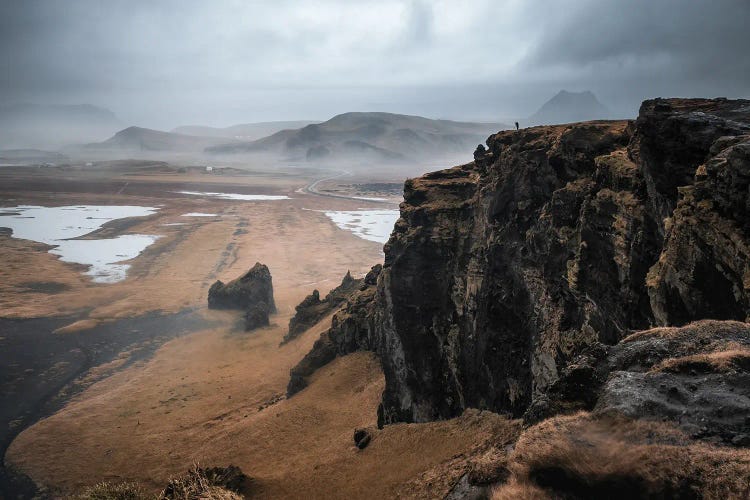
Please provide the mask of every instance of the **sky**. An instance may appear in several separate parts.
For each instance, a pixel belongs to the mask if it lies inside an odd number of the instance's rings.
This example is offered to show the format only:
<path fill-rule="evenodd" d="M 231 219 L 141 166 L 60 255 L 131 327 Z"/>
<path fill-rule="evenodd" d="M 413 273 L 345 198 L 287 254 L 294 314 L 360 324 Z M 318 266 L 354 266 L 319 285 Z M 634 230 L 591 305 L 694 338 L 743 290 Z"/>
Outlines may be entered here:
<path fill-rule="evenodd" d="M 325 119 L 345 111 L 386 111 L 452 119 L 498 121 L 529 116 L 559 90 L 591 90 L 618 117 L 634 117 L 642 99 L 661 96 L 750 97 L 750 0 L 431 0 L 324 0 L 316 1 L 162 0 L 0 0 L 0 103 L 93 104 L 113 110 L 124 123 L 166 129 L 191 123 L 218 126 L 270 120 Z"/>

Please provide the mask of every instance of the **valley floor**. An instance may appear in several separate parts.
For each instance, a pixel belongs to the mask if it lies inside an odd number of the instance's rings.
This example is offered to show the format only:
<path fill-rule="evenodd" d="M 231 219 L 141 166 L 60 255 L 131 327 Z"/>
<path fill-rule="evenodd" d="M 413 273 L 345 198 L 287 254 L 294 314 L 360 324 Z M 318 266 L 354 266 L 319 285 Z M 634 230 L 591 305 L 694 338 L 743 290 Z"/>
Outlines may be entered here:
<path fill-rule="evenodd" d="M 207 466 L 236 464 L 252 477 L 251 492 L 266 498 L 443 496 L 464 471 L 457 465 L 464 454 L 474 452 L 491 438 L 517 435 L 519 424 L 490 413 L 469 412 L 459 419 L 420 425 L 393 425 L 379 432 L 375 427 L 377 406 L 385 382 L 377 360 L 372 354 L 358 353 L 341 358 L 316 373 L 309 387 L 288 401 L 284 396 L 290 370 L 309 350 L 321 331 L 331 325 L 328 317 L 295 341 L 279 347 L 295 305 L 316 287 L 324 294 L 338 284 L 347 270 L 361 276 L 382 258 L 381 245 L 337 228 L 321 210 L 350 210 L 383 204 L 302 192 L 315 178 L 308 171 L 297 175 L 212 177 L 189 172 L 146 175 L 115 171 L 94 177 L 74 172 L 40 173 L 16 169 L 0 172 L 5 180 L 0 205 L 37 205 L 122 204 L 160 207 L 155 215 L 123 225 L 111 224 L 102 229 L 107 236 L 128 233 L 157 234 L 164 236 L 133 261 L 127 280 L 114 284 L 94 284 L 77 266 L 61 262 L 41 244 L 0 235 L 0 306 L 4 320 L 22 326 L 0 340 L 23 350 L 24 327 L 30 319 L 51 321 L 28 340 L 62 346 L 49 358 L 40 370 L 39 359 L 16 362 L 3 376 L 19 414 L 6 416 L 9 438 L 40 416 L 54 412 L 18 434 L 7 450 L 5 462 L 55 494 L 68 493 L 102 480 L 135 480 L 155 491 L 196 462 Z M 215 279 L 230 280 L 250 268 L 258 260 L 271 269 L 278 312 L 269 327 L 250 333 L 241 332 L 239 313 L 205 309 L 207 289 Z M 183 190 L 288 195 L 290 200 L 251 202 L 185 196 L 175 192 Z M 370 427 L 374 437 L 370 446 L 360 452 L 351 437 L 357 427 Z M 52 390 L 64 386 L 64 394 L 31 400 L 30 380 Z M 168 322 L 180 313 L 196 319 L 173 329 Z M 143 337 L 141 328 L 158 330 L 161 335 Z M 217 214 L 212 217 L 182 217 L 191 212 Z M 97 335 L 111 350 L 96 346 Z M 141 318 L 152 318 L 150 323 L 133 326 Z"/>

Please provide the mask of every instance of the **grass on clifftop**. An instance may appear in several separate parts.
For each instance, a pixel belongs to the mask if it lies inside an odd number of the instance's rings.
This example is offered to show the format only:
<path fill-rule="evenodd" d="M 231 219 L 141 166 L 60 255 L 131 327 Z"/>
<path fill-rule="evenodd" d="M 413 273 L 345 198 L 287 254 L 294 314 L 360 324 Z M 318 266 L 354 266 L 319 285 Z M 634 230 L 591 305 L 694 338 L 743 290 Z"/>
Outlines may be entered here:
<path fill-rule="evenodd" d="M 185 474 L 172 478 L 166 488 L 157 495 L 148 495 L 141 486 L 132 482 L 101 482 L 85 489 L 80 493 L 70 498 L 73 500 L 222 500 L 239 500 L 245 497 L 217 483 L 222 481 L 221 475 L 214 474 L 211 469 L 202 469 L 196 465 Z"/>

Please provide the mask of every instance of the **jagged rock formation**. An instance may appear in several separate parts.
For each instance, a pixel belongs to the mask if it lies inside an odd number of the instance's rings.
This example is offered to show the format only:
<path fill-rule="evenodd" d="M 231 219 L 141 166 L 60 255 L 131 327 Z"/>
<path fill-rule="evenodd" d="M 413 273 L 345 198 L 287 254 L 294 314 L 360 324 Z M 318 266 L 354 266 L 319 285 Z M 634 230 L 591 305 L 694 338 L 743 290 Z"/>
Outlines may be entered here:
<path fill-rule="evenodd" d="M 633 333 L 614 346 L 594 344 L 562 370 L 560 377 L 543 396 L 536 398 L 523 417 L 528 425 L 555 414 L 586 410 L 593 411 L 595 415 L 619 414 L 632 418 L 668 419 L 675 421 L 688 435 L 735 444 L 750 445 L 750 422 L 746 418 L 750 411 L 750 324 L 732 321 L 703 320 L 681 327 L 661 327 Z"/>
<path fill-rule="evenodd" d="M 375 327 L 372 319 L 375 315 L 375 297 L 377 289 L 377 281 L 383 266 L 378 264 L 372 268 L 365 277 L 360 287 L 348 296 L 345 304 L 340 311 L 333 316 L 331 328 L 325 332 L 321 336 L 315 343 L 312 350 L 291 370 L 290 379 L 287 389 L 287 396 L 291 396 L 307 386 L 307 378 L 319 368 L 333 360 L 336 356 L 346 354 L 361 349 L 374 350 L 375 346 L 370 336 Z"/>
<path fill-rule="evenodd" d="M 599 346 L 614 345 L 634 331 L 657 325 L 681 325 L 697 319 L 745 320 L 748 315 L 748 211 L 750 101 L 682 99 L 644 101 L 638 121 L 592 122 L 501 132 L 488 138 L 486 151 L 477 150 L 474 162 L 407 181 L 401 216 L 385 249 L 385 263 L 376 285 L 348 304 L 344 313 L 294 371 L 290 387 L 324 359 L 356 349 L 370 349 L 378 353 L 387 379 L 380 412 L 381 422 L 422 421 L 455 416 L 470 406 L 519 416 L 539 406 L 581 353 Z M 597 393 L 586 404 L 596 404 Z M 585 370 L 574 374 L 586 378 Z"/>
<path fill-rule="evenodd" d="M 340 285 L 329 292 L 323 300 L 320 299 L 319 291 L 316 289 L 299 304 L 295 307 L 296 313 L 289 321 L 289 330 L 282 340 L 282 344 L 290 341 L 294 339 L 321 320 L 346 301 L 348 296 L 364 284 L 364 279 L 354 279 L 348 271 Z"/>
<path fill-rule="evenodd" d="M 676 421 L 681 428 L 694 437 L 714 438 L 729 444 L 750 446 L 750 422 L 747 418 L 750 413 L 750 325 L 732 321 L 703 320 L 680 328 L 658 328 L 633 334 L 612 348 L 605 365 L 608 375 L 594 409 L 598 413 L 614 412 L 633 418 L 670 419 Z"/>
<path fill-rule="evenodd" d="M 218 279 L 210 288 L 208 294 L 208 302 L 209 308 L 218 309 L 239 309 L 245 311 L 245 329 L 250 330 L 269 324 L 269 314 L 276 312 L 271 275 L 267 266 L 257 262 L 250 270 L 240 277 L 225 284 Z"/>

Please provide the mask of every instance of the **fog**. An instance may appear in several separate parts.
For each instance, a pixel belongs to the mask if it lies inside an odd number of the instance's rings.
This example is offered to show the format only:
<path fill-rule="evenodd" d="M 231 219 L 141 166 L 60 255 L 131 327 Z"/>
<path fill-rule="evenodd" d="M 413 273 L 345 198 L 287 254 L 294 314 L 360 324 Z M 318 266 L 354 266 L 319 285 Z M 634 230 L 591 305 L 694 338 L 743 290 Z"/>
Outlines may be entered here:
<path fill-rule="evenodd" d="M 528 116 L 559 90 L 591 90 L 617 116 L 632 117 L 642 99 L 657 96 L 750 97 L 750 60 L 745 52 L 750 44 L 750 4 L 747 0 L 697 1 L 692 0 L 576 1 L 403 1 L 399 0 L 292 2 L 166 0 L 162 1 L 11 0 L 0 3 L 0 103 L 91 104 L 113 111 L 122 124 L 164 129 L 193 124 L 216 126 L 272 120 L 324 120 L 347 110 L 386 111 L 452 119 L 498 121 Z"/>

